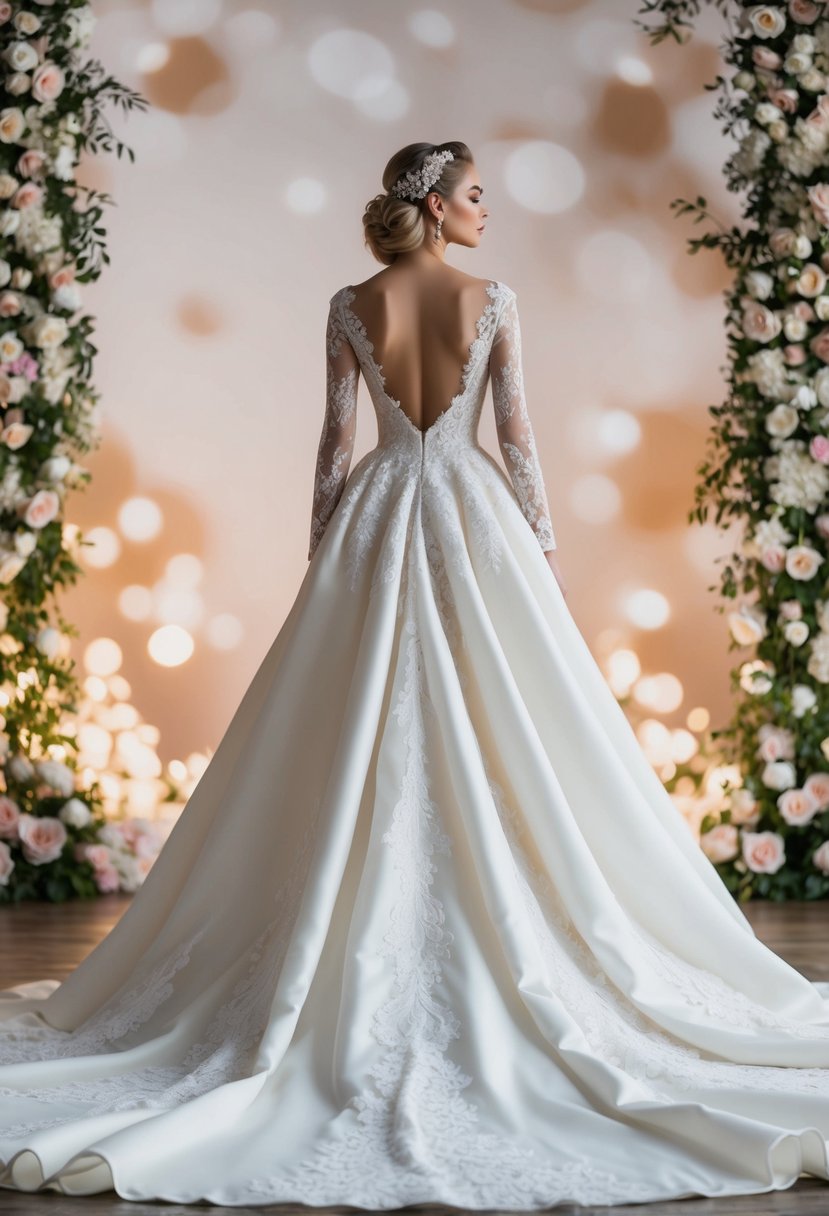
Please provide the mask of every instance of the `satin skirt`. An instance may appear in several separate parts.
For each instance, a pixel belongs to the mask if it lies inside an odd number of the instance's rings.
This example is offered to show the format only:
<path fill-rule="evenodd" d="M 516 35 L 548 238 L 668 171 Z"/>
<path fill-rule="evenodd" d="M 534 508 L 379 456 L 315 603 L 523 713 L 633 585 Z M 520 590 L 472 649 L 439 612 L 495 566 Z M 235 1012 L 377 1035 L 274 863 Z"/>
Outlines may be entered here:
<path fill-rule="evenodd" d="M 425 466 L 391 477 L 376 450 L 357 465 L 287 616 L 156 863 L 114 930 L 62 984 L 47 980 L 0 992 L 0 1187 L 88 1194 L 113 1189 L 125 1199 L 250 1206 L 281 1202 L 388 1209 L 419 1203 L 535 1211 L 562 1203 L 607 1204 L 764 1192 L 789 1187 L 802 1173 L 829 1180 L 829 984 L 810 982 L 759 941 L 650 766 L 578 629 L 509 483 L 481 449 L 435 479 Z"/>

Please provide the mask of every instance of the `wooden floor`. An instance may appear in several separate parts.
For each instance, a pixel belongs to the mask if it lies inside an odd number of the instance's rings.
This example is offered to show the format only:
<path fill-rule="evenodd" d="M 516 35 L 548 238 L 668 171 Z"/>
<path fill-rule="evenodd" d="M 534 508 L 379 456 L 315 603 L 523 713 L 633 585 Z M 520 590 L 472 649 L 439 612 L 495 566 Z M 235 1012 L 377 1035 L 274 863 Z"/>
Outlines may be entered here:
<path fill-rule="evenodd" d="M 129 905 L 130 896 L 109 895 L 90 902 L 78 901 L 63 905 L 25 904 L 15 907 L 0 907 L 0 988 L 45 978 L 63 979 L 111 929 Z M 788 1216 L 829 1216 L 829 1183 L 804 1178 L 787 1190 L 727 1199 L 686 1199 L 665 1203 L 596 1208 L 569 1204 L 550 1209 L 558 1216 L 605 1216 L 613 1210 L 631 1216 L 769 1216 L 773 1213 Z M 277 1213 L 359 1213 L 362 1209 L 347 1207 L 324 1209 L 282 1204 L 248 1208 L 125 1201 L 112 1194 L 72 1199 L 50 1191 L 28 1195 L 0 1187 L 0 1216 L 183 1216 L 196 1213 L 224 1213 L 228 1216 L 257 1216 L 265 1211 Z M 811 980 L 829 980 L 829 901 L 780 904 L 758 901 L 743 907 L 759 938 Z M 454 1216 L 458 1208 L 415 1206 L 402 1211 Z"/>

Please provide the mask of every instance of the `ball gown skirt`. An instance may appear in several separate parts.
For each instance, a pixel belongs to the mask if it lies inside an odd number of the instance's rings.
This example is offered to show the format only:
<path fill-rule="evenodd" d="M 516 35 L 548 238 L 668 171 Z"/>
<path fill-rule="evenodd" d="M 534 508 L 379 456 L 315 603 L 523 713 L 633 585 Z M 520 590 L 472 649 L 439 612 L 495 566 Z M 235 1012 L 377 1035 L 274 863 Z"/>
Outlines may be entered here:
<path fill-rule="evenodd" d="M 455 399 L 426 431 L 419 429 L 389 395 L 348 286 L 331 297 L 328 327 L 329 391 L 317 478 L 311 560 L 294 602 L 153 869 L 116 927 L 62 984 L 47 979 L 0 992 L 0 1186 L 90 1194 L 113 1188 L 125 1199 L 251 1205 L 285 1202 L 387 1209 L 420 1203 L 521 1210 L 764 1192 L 789 1187 L 802 1173 L 829 1181 L 829 984 L 809 981 L 759 941 L 649 764 L 566 605 L 543 551 L 553 542 L 523 395 L 515 292 L 493 280 Z M 346 474 L 358 368 L 365 377 L 377 415 L 378 443 Z M 489 379 L 509 477 L 475 439 Z"/>

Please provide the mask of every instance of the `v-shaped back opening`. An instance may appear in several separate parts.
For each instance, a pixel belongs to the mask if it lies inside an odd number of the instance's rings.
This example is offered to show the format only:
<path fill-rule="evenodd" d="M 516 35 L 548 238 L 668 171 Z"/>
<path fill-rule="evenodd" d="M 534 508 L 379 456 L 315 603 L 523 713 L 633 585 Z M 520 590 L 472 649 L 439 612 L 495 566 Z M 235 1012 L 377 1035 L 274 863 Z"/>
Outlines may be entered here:
<path fill-rule="evenodd" d="M 356 295 L 354 285 L 348 285 L 343 293 L 342 306 L 344 315 L 353 323 L 345 328 L 359 359 L 361 354 L 367 365 L 374 373 L 378 387 L 387 401 L 397 409 L 414 429 L 422 435 L 426 435 L 448 414 L 467 391 L 470 375 L 476 364 L 476 357 L 486 336 L 485 322 L 497 304 L 498 280 L 488 280 L 484 286 L 484 298 L 475 320 L 475 335 L 466 344 L 466 358 L 458 370 L 454 381 L 455 392 L 429 425 L 425 427 L 420 426 L 403 406 L 400 398 L 392 396 L 386 386 L 386 375 L 382 360 L 375 358 L 375 345 L 368 332 L 364 322 L 350 305 Z"/>

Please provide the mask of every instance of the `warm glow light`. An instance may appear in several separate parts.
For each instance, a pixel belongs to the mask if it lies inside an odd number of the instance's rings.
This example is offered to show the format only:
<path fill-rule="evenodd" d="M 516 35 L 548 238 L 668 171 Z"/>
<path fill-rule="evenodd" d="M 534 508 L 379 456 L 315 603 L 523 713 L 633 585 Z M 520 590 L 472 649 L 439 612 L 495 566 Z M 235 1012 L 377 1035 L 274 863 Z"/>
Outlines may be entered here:
<path fill-rule="evenodd" d="M 641 665 L 637 654 L 629 649 L 618 649 L 609 656 L 607 663 L 607 680 L 614 694 L 618 697 L 627 695 L 631 686 L 641 673 Z"/>
<path fill-rule="evenodd" d="M 664 672 L 649 676 L 645 676 L 639 679 L 634 686 L 633 691 L 634 698 L 639 704 L 656 712 L 665 713 L 673 711 L 681 704 L 684 693 L 682 684 L 676 676 L 670 673 Z"/>
<path fill-rule="evenodd" d="M 172 759 L 168 765 L 168 769 L 171 776 L 177 783 L 187 778 L 188 772 L 186 765 L 180 759 Z"/>
<path fill-rule="evenodd" d="M 109 677 L 107 684 L 112 697 L 116 700 L 127 700 L 131 695 L 131 687 L 127 679 L 118 673 Z"/>
<path fill-rule="evenodd" d="M 639 725 L 636 731 L 637 737 L 651 764 L 655 766 L 671 763 L 672 749 L 672 734 L 664 724 L 654 719 L 645 719 Z"/>
<path fill-rule="evenodd" d="M 84 535 L 84 543 L 80 550 L 83 559 L 89 566 L 97 568 L 104 568 L 114 564 L 121 552 L 121 543 L 119 537 L 110 527 L 99 526 L 89 530 Z"/>
<path fill-rule="evenodd" d="M 420 9 L 409 14 L 408 21 L 409 28 L 414 37 L 426 45 L 437 48 L 443 48 L 452 44 L 456 38 L 455 28 L 447 15 L 443 12 L 436 9 Z"/>
<path fill-rule="evenodd" d="M 591 524 L 607 524 L 620 514 L 622 499 L 618 486 L 611 478 L 599 473 L 589 473 L 577 478 L 570 487 L 568 498 L 571 509 L 578 518 Z"/>
<path fill-rule="evenodd" d="M 664 625 L 670 617 L 670 609 L 669 602 L 663 594 L 655 590 L 642 588 L 625 595 L 623 603 L 623 610 L 628 619 L 635 625 L 642 629 L 655 629 Z"/>
<path fill-rule="evenodd" d="M 686 717 L 686 724 L 689 729 L 698 733 L 704 731 L 708 726 L 710 722 L 710 713 L 708 709 L 704 707 L 695 707 L 689 711 Z"/>
<path fill-rule="evenodd" d="M 107 692 L 107 686 L 104 680 L 97 676 L 90 675 L 84 679 L 82 687 L 87 696 L 95 701 L 102 701 L 106 698 Z"/>
<path fill-rule="evenodd" d="M 207 640 L 215 649 L 226 650 L 232 649 L 240 644 L 244 634 L 244 630 L 242 624 L 237 617 L 229 613 L 216 614 L 209 622 L 206 631 Z"/>
<path fill-rule="evenodd" d="M 157 72 L 166 65 L 170 57 L 170 47 L 164 42 L 152 42 L 144 45 L 139 49 L 136 58 L 136 67 L 138 71 L 145 73 Z"/>
<path fill-rule="evenodd" d="M 686 764 L 698 750 L 698 743 L 693 734 L 686 730 L 678 728 L 672 731 L 673 747 L 673 759 L 678 764 Z"/>
<path fill-rule="evenodd" d="M 151 658 L 160 665 L 167 666 L 176 666 L 182 664 L 190 658 L 194 650 L 194 640 L 187 630 L 176 624 L 169 624 L 161 627 L 153 632 L 148 641 L 147 648 Z"/>
<path fill-rule="evenodd" d="M 653 83 L 653 73 L 649 65 L 638 56 L 627 54 L 620 57 L 616 65 L 616 73 L 620 79 L 629 84 L 639 86 L 647 85 Z"/>
<path fill-rule="evenodd" d="M 147 541 L 157 536 L 161 529 L 163 520 L 160 508 L 154 500 L 146 497 L 136 496 L 125 501 L 121 506 L 118 513 L 118 524 L 124 536 L 133 541 Z"/>
<path fill-rule="evenodd" d="M 153 596 L 151 591 L 148 587 L 138 584 L 130 584 L 121 590 L 118 600 L 119 608 L 123 616 L 134 621 L 142 621 L 148 619 L 153 610 Z"/>
<path fill-rule="evenodd" d="M 171 586 L 163 580 L 153 586 L 152 590 L 155 617 L 165 623 L 172 623 L 192 628 L 198 624 L 204 614 L 204 605 L 199 591 L 188 588 Z"/>
<path fill-rule="evenodd" d="M 638 417 L 626 410 L 618 408 L 600 411 L 590 431 L 598 441 L 600 446 L 609 454 L 615 456 L 626 454 L 635 449 L 640 443 L 642 430 Z"/>
<path fill-rule="evenodd" d="M 122 662 L 122 652 L 120 646 L 114 639 L 106 637 L 99 637 L 88 644 L 84 651 L 83 661 L 87 671 L 91 674 L 103 677 L 109 675 L 118 670 Z"/>
<path fill-rule="evenodd" d="M 142 743 L 152 746 L 156 746 L 160 740 L 160 730 L 156 725 L 144 722 L 135 725 L 134 732 Z"/>
<path fill-rule="evenodd" d="M 165 565 L 165 577 L 168 583 L 178 587 L 193 588 L 199 584 L 203 576 L 203 563 L 196 555 L 184 552 L 172 556 Z"/>
<path fill-rule="evenodd" d="M 722 786 L 726 781 L 733 787 L 742 785 L 742 776 L 738 765 L 714 765 L 707 774 L 704 783 L 705 792 L 712 797 L 720 799 L 724 797 Z"/>
<path fill-rule="evenodd" d="M 503 170 L 504 186 L 514 200 L 529 211 L 545 214 L 558 214 L 573 207 L 583 195 L 585 187 L 585 173 L 579 158 L 568 148 L 555 142 L 542 139 L 522 141 L 505 160 Z"/>

